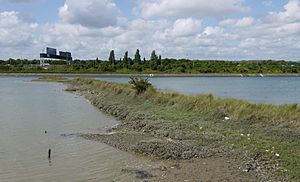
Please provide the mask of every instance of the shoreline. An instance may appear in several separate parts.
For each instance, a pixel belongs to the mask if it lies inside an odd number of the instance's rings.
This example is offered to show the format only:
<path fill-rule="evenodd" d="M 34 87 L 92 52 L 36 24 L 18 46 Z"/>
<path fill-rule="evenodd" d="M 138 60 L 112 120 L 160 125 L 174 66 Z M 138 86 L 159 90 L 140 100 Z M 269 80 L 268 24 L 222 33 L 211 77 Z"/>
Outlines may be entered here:
<path fill-rule="evenodd" d="M 112 146 L 119 149 L 140 156 L 153 157 L 159 160 L 175 161 L 182 168 L 176 173 L 177 178 L 167 178 L 184 181 L 184 177 L 180 178 L 183 173 L 190 175 L 194 179 L 201 179 L 205 181 L 204 177 L 213 177 L 216 173 L 207 169 L 224 168 L 222 173 L 215 176 L 215 182 L 225 178 L 232 182 L 234 178 L 241 179 L 236 181 L 265 181 L 272 179 L 272 181 L 286 181 L 282 179 L 273 178 L 272 172 L 284 170 L 280 165 L 277 157 L 272 157 L 261 149 L 260 147 L 267 147 L 264 140 L 261 139 L 261 133 L 254 133 L 247 122 L 243 123 L 236 121 L 232 118 L 228 121 L 216 119 L 220 116 L 215 115 L 210 119 L 205 119 L 209 115 L 199 113 L 194 111 L 191 113 L 188 108 L 182 108 L 172 101 L 167 101 L 174 96 L 182 99 L 186 97 L 187 99 L 193 97 L 159 93 L 147 93 L 141 96 L 135 96 L 133 91 L 129 85 L 112 83 L 87 79 L 78 79 L 70 82 L 67 91 L 74 92 L 83 96 L 87 99 L 97 108 L 101 111 L 118 119 L 122 123 L 117 127 L 112 129 L 106 134 L 93 134 L 85 133 L 77 135 L 86 139 L 101 142 Z M 266 131 L 271 132 L 276 136 L 277 128 L 269 128 L 263 124 L 262 127 L 266 127 Z M 193 120 L 197 118 L 196 123 L 192 123 L 185 125 L 186 120 Z M 201 171 L 194 171 L 195 167 L 207 171 L 204 175 Z M 261 140 L 263 145 L 256 149 L 256 144 Z M 277 106 L 274 106 L 264 105 L 268 107 L 281 109 Z M 188 126 L 197 124 L 196 128 Z M 284 135 L 295 135 L 290 132 Z M 204 100 L 207 96 L 199 96 Z M 243 101 L 235 101 L 240 103 L 245 104 Z M 173 176 L 172 172 L 166 176 Z M 151 98 L 153 95 L 159 98 Z M 211 95 L 207 98 L 211 101 Z M 178 118 L 180 123 L 176 125 Z M 249 134 L 241 134 L 241 133 L 249 132 Z M 231 147 L 236 145 L 242 145 L 237 147 Z M 175 106 L 170 107 L 170 103 Z M 242 130 L 247 127 L 247 131 Z M 249 149 L 245 148 L 249 144 Z M 236 143 L 230 140 L 236 140 Z M 251 150 L 252 147 L 252 152 L 246 150 Z"/>
<path fill-rule="evenodd" d="M 0 77 L 28 77 L 49 76 L 53 76 L 74 77 L 155 77 L 205 77 L 300 77 L 300 74 L 114 74 L 92 74 L 86 73 L 88 74 L 77 73 L 79 74 L 73 73 L 0 73 Z"/>

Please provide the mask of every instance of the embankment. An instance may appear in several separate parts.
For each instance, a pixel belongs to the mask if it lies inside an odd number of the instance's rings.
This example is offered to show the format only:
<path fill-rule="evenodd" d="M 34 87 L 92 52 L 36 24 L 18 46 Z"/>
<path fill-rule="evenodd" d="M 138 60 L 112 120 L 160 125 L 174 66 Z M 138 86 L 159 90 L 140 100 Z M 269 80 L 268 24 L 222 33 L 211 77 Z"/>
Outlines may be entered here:
<path fill-rule="evenodd" d="M 91 103 L 102 111 L 115 117 L 122 121 L 121 125 L 113 129 L 108 135 L 80 134 L 84 138 L 103 142 L 123 150 L 143 155 L 152 156 L 160 159 L 177 160 L 185 160 L 206 158 L 211 159 L 221 158 L 235 161 L 236 168 L 247 175 L 251 174 L 257 180 L 268 180 L 272 172 L 276 178 L 294 181 L 300 180 L 300 108 L 296 105 L 284 105 L 278 106 L 262 104 L 252 104 L 245 101 L 232 99 L 220 99 L 210 95 L 187 96 L 176 93 L 163 93 L 151 88 L 141 95 L 136 95 L 134 90 L 127 84 L 120 84 L 81 78 L 68 82 L 67 91 L 76 92 L 86 97 Z"/>

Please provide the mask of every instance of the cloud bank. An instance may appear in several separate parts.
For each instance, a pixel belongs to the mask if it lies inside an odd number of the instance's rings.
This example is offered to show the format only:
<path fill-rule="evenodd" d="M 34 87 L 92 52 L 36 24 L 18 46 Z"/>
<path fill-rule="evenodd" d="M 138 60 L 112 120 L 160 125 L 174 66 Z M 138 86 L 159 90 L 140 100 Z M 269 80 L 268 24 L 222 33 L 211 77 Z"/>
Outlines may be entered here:
<path fill-rule="evenodd" d="M 15 54 L 30 58 L 37 58 L 39 51 L 48 45 L 64 50 L 72 51 L 75 58 L 88 59 L 102 58 L 107 59 L 109 51 L 113 48 L 119 58 L 128 50 L 132 56 L 136 49 L 140 49 L 142 56 L 149 57 L 152 49 L 166 57 L 182 58 L 183 57 L 205 59 L 228 59 L 232 60 L 249 59 L 277 59 L 300 60 L 300 52 L 300 4 L 299 0 L 289 0 L 280 11 L 267 12 L 258 16 L 252 16 L 246 13 L 251 9 L 241 0 L 212 0 L 208 2 L 200 0 L 190 0 L 190 4 L 180 0 L 163 0 L 137 1 L 134 8 L 139 14 L 130 18 L 122 16 L 122 9 L 112 0 L 91 0 L 87 1 L 75 0 L 66 0 L 63 6 L 58 8 L 59 20 L 54 23 L 41 23 L 29 22 L 21 18 L 19 13 L 14 11 L 0 11 L 0 48 L 7 52 L 0 52 L 1 58 L 16 57 Z M 214 18 L 214 23 L 207 23 L 207 18 Z M 234 14 L 240 16 L 230 16 Z"/>

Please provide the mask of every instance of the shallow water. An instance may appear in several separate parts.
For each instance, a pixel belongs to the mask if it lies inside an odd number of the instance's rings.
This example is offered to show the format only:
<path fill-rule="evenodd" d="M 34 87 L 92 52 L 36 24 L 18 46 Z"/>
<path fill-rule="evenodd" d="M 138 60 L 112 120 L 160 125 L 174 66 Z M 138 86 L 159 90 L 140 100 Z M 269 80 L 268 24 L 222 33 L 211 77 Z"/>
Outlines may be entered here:
<path fill-rule="evenodd" d="M 149 79 L 155 87 L 162 91 L 166 91 L 170 92 L 174 91 L 186 94 L 204 94 L 211 93 L 217 97 L 226 98 L 231 98 L 244 99 L 254 103 L 288 104 L 295 103 L 300 103 L 300 77 L 156 77 Z M 129 78 L 123 77 L 96 77 L 96 79 L 125 83 L 129 82 Z"/>
<path fill-rule="evenodd" d="M 63 85 L 56 83 L 38 83 L 26 82 L 34 78 L 26 77 L 0 77 L 0 182 L 47 181 L 45 182 L 60 181 L 133 181 L 134 177 L 124 174 L 121 169 L 125 167 L 144 166 L 149 166 L 149 162 L 135 157 L 127 153 L 123 152 L 101 143 L 85 140 L 71 134 L 78 133 L 102 133 L 108 128 L 118 123 L 115 119 L 106 116 L 96 109 L 82 97 L 64 91 Z M 252 102 L 281 103 L 300 103 L 300 78 L 219 78 L 151 78 L 151 82 L 159 89 L 163 91 L 175 91 L 187 94 L 214 93 L 215 96 L 246 99 Z M 103 78 L 98 79 L 126 83 L 130 79 L 125 77 Z M 48 148 L 52 148 L 52 159 L 48 159 Z"/>
<path fill-rule="evenodd" d="M 88 141 L 72 135 L 74 133 L 96 133 L 103 132 L 109 127 L 118 123 L 117 121 L 104 115 L 96 109 L 82 97 L 69 93 L 63 91 L 63 85 L 54 83 L 40 83 L 24 82 L 24 80 L 31 80 L 31 78 L 22 78 L 0 77 L 0 182 L 47 181 L 111 181 L 114 179 L 122 179 L 131 178 L 121 172 L 121 167 L 139 165 L 142 161 L 129 154 L 97 142 Z M 52 148 L 52 156 L 50 161 L 48 158 L 48 149 Z"/>

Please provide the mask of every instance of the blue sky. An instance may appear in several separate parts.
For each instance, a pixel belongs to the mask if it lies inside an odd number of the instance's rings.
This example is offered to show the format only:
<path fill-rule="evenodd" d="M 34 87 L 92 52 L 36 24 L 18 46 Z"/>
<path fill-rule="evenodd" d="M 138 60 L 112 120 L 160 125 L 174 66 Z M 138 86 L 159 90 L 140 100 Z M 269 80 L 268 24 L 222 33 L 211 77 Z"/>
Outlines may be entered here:
<path fill-rule="evenodd" d="M 83 59 L 93 59 L 97 57 L 105 59 L 110 49 L 114 49 L 120 58 L 127 49 L 133 54 L 138 47 L 146 58 L 150 52 L 155 49 L 166 57 L 172 57 L 179 58 L 188 56 L 194 59 L 224 59 L 229 60 L 252 59 L 277 59 L 300 60 L 300 48 L 297 44 L 300 39 L 300 0 L 165 0 L 50 0 L 0 0 L 0 59 L 4 59 L 21 57 L 30 59 L 38 58 L 38 53 L 46 46 L 51 46 L 59 49 L 72 51 L 75 57 Z"/>

